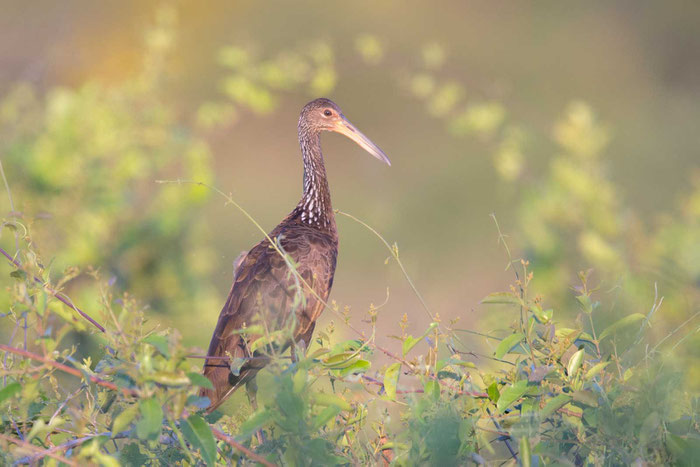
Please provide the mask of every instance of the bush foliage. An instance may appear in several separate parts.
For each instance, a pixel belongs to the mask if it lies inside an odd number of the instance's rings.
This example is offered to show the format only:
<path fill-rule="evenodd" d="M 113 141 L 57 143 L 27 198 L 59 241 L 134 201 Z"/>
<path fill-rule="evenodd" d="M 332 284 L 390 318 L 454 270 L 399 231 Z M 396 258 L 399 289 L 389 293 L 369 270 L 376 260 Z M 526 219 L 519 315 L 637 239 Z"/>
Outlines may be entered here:
<path fill-rule="evenodd" d="M 2 464 L 197 465 L 262 463 L 296 465 L 410 465 L 495 464 L 548 465 L 691 464 L 700 458 L 700 398 L 698 394 L 698 305 L 700 274 L 700 182 L 669 217 L 650 229 L 640 225 L 607 175 L 602 158 L 610 133 L 584 102 L 572 103 L 552 133 L 556 154 L 544 172 L 528 174 L 525 156 L 530 136 L 497 101 L 466 101 L 463 87 L 440 73 L 445 51 L 435 43 L 424 46 L 419 67 L 397 78 L 405 90 L 424 102 L 427 114 L 442 120 L 453 137 L 478 137 L 493 153 L 494 167 L 505 183 L 519 188 L 518 224 L 512 241 L 527 259 L 513 259 L 505 236 L 496 228 L 514 281 L 510 289 L 487 294 L 481 304 L 492 312 L 481 330 L 464 329 L 458 321 L 445 322 L 426 305 L 400 261 L 398 247 L 380 237 L 417 295 L 416 302 L 431 318 L 421 335 L 408 335 L 408 315 L 392 330 L 376 326 L 381 307 L 368 306 L 365 330 L 355 329 L 342 305 L 327 304 L 334 323 L 318 331 L 309 349 L 297 348 L 298 361 L 275 350 L 289 332 L 269 335 L 263 345 L 273 362 L 258 375 L 257 411 L 239 393 L 220 411 L 206 414 L 207 400 L 197 394 L 211 382 L 202 377 L 198 350 L 183 346 L 179 332 L 154 325 L 148 315 L 161 310 L 216 310 L 221 305 L 206 279 L 215 261 L 198 208 L 213 196 L 211 156 L 204 133 L 213 126 L 234 124 L 239 112 L 272 112 L 284 92 L 326 93 L 336 85 L 333 47 L 321 42 L 296 47 L 267 59 L 240 47 L 226 47 L 218 56 L 225 71 L 220 99 L 200 104 L 192 119 L 183 118 L 160 92 L 173 39 L 175 14 L 164 8 L 148 35 L 143 74 L 116 87 L 90 83 L 76 89 L 52 89 L 44 94 L 22 84 L 0 101 L 2 168 L 10 206 L 0 232 L 3 249 L 8 252 L 1 332 L 0 444 Z M 367 66 L 379 66 L 388 52 L 375 37 L 363 34 L 354 45 Z M 173 175 L 202 183 L 152 185 Z M 378 345 L 376 336 L 398 334 L 390 347 Z M 84 318 L 85 313 L 102 325 L 104 333 Z"/>
<path fill-rule="evenodd" d="M 517 277 L 510 291 L 493 293 L 484 298 L 484 305 L 502 307 L 503 317 L 516 316 L 510 334 L 485 334 L 434 321 L 422 336 L 399 335 L 400 343 L 389 349 L 376 345 L 374 325 L 370 336 L 335 343 L 333 327 L 320 331 L 314 343 L 294 362 L 274 351 L 273 343 L 289 339 L 284 333 L 267 336 L 272 364 L 258 376 L 258 410 L 249 416 L 238 407 L 232 415 L 204 413 L 208 400 L 198 396 L 198 388 L 209 385 L 175 331 L 149 327 L 142 308 L 129 295 L 119 295 L 93 271 L 92 276 L 100 291 L 99 316 L 106 332 L 89 327 L 73 309 L 59 300 L 61 283 L 51 284 L 28 236 L 23 236 L 19 267 L 12 271 L 11 310 L 3 319 L 15 322 L 9 345 L 3 344 L 2 437 L 4 462 L 91 462 L 108 465 L 235 463 L 239 460 L 304 465 L 368 464 L 437 465 L 506 461 L 605 465 L 641 462 L 690 464 L 700 452 L 699 399 L 682 384 L 683 376 L 668 353 L 689 335 L 684 326 L 655 343 L 646 338 L 657 303 L 648 314 L 632 313 L 603 329 L 594 326 L 600 306 L 584 272 L 573 293 L 579 308 L 579 321 L 568 325 L 557 322 L 557 312 L 531 291 L 532 277 L 527 260 L 512 263 Z M 477 335 L 494 342 L 493 365 L 475 364 L 465 338 Z M 101 350 L 81 360 L 75 357 L 78 344 L 67 338 L 76 331 L 90 332 Z M 378 309 L 370 309 L 367 321 L 374 323 Z M 336 306 L 329 305 L 343 323 L 347 323 Z M 381 355 L 390 362 L 381 367 Z"/>

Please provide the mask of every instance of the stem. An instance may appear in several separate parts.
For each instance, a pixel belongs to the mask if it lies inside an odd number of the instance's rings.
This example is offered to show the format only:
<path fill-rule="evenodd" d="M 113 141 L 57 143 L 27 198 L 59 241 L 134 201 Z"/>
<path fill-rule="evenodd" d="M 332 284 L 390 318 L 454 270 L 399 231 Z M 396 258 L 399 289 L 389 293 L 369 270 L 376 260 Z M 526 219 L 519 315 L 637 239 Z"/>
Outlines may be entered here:
<path fill-rule="evenodd" d="M 518 458 L 509 441 L 510 435 L 508 435 L 508 438 L 504 437 L 503 440 L 513 459 L 521 465 L 520 461 Z M 498 422 L 492 415 L 489 409 L 487 407 L 486 410 L 492 422 L 498 431 L 504 431 L 500 424 Z"/>
<path fill-rule="evenodd" d="M 56 453 L 51 450 L 46 451 L 26 441 L 2 434 L 0 434 L 0 438 L 8 442 L 16 444 L 30 450 L 37 452 L 41 457 L 48 456 L 53 458 L 68 465 L 73 466 L 77 466 L 77 463 L 66 458 Z"/>
<path fill-rule="evenodd" d="M 344 212 L 339 210 L 334 211 L 351 219 L 360 224 L 369 230 L 382 241 L 398 264 L 404 276 L 415 294 L 418 298 L 427 314 L 431 320 L 431 322 L 435 322 L 435 319 L 425 301 L 408 274 L 403 264 L 400 260 L 396 249 L 389 245 L 389 243 L 373 228 L 353 215 Z"/>
<path fill-rule="evenodd" d="M 40 285 L 49 293 L 67 306 L 75 311 L 91 323 L 101 331 L 105 333 L 105 328 L 86 313 L 84 312 L 72 303 L 69 298 L 62 293 L 53 289 L 36 276 L 32 275 L 31 276 L 36 283 Z M 20 262 L 7 253 L 4 249 L 0 248 L 0 253 L 3 255 L 18 268 L 23 268 Z"/>
<path fill-rule="evenodd" d="M 0 350 L 13 353 L 52 366 L 66 373 L 79 377 L 87 376 L 91 382 L 96 384 L 122 393 L 128 396 L 137 396 L 139 392 L 125 388 L 121 388 L 112 383 L 102 379 L 93 375 L 86 375 L 74 368 L 72 368 L 45 357 L 20 349 L 8 346 L 4 344 L 0 344 Z"/>
<path fill-rule="evenodd" d="M 263 457 L 255 453 L 241 444 L 236 441 L 231 437 L 227 435 L 221 431 L 217 429 L 212 427 L 212 432 L 216 438 L 225 442 L 234 448 L 244 453 L 248 457 L 253 460 L 267 467 L 274 467 L 275 465 Z"/>
<path fill-rule="evenodd" d="M 7 193 L 9 201 L 11 211 L 11 215 L 15 216 L 15 210 L 12 196 L 8 181 L 5 174 L 3 166 L 0 160 L 0 174 L 2 177 Z M 16 229 L 14 233 L 16 254 L 19 252 L 19 237 Z"/>

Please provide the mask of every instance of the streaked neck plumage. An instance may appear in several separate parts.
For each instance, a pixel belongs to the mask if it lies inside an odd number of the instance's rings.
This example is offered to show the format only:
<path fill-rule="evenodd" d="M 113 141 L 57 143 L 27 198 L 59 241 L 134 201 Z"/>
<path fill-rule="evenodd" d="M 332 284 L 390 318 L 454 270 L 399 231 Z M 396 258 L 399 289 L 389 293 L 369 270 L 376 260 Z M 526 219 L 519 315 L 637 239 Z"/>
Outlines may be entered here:
<path fill-rule="evenodd" d="M 319 131 L 308 127 L 302 119 L 300 119 L 298 133 L 303 161 L 303 195 L 295 210 L 298 214 L 298 219 L 303 223 L 324 230 L 335 231 L 335 222 L 332 208 L 329 188 L 321 148 Z"/>

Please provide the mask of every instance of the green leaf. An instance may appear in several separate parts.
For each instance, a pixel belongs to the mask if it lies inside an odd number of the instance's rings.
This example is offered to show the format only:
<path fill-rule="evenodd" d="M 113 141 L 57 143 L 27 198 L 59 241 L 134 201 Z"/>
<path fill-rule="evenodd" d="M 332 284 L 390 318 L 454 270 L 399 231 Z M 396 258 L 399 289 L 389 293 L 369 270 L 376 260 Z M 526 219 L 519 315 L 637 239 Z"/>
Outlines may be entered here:
<path fill-rule="evenodd" d="M 553 309 L 543 310 L 539 304 L 533 304 L 529 308 L 532 313 L 537 321 L 542 324 L 547 324 L 551 321 L 553 314 Z"/>
<path fill-rule="evenodd" d="M 112 425 L 112 437 L 120 433 L 126 429 L 131 423 L 137 415 L 139 410 L 139 406 L 134 404 L 130 406 L 123 411 L 116 417 L 114 419 Z"/>
<path fill-rule="evenodd" d="M 192 372 L 188 372 L 187 376 L 192 384 L 196 386 L 201 387 L 208 389 L 214 389 L 213 385 L 209 379 L 201 374 Z"/>
<path fill-rule="evenodd" d="M 497 408 L 501 414 L 511 405 L 524 395 L 528 390 L 528 380 L 522 380 L 518 381 L 501 392 L 500 396 L 497 402 Z"/>
<path fill-rule="evenodd" d="M 139 439 L 146 440 L 146 439 L 155 440 L 160 435 L 163 416 L 162 408 L 157 400 L 153 398 L 149 398 L 141 401 L 139 404 L 139 409 L 141 413 L 141 418 L 136 426 L 136 432 Z"/>
<path fill-rule="evenodd" d="M 633 324 L 641 320 L 645 319 L 645 315 L 638 313 L 633 313 L 617 321 L 602 331 L 598 339 L 601 341 L 606 337 L 616 332 L 620 329 Z"/>
<path fill-rule="evenodd" d="M 202 458 L 207 465 L 215 465 L 217 453 L 215 440 L 210 427 L 208 423 L 198 415 L 190 415 L 186 420 L 182 420 L 180 425 L 182 433 L 191 445 L 200 451 Z"/>
<path fill-rule="evenodd" d="M 424 387 L 424 394 L 429 397 L 430 397 L 435 401 L 439 400 L 440 394 L 440 385 L 438 381 L 430 379 L 425 382 Z"/>
<path fill-rule="evenodd" d="M 261 325 L 252 325 L 241 329 L 236 329 L 231 331 L 229 335 L 265 335 L 267 330 Z"/>
<path fill-rule="evenodd" d="M 409 335 L 404 339 L 402 346 L 402 351 L 404 358 L 408 352 L 423 339 L 421 338 L 414 338 L 413 336 Z"/>
<path fill-rule="evenodd" d="M 588 406 L 594 407 L 598 407 L 598 398 L 594 392 L 586 390 L 578 390 L 580 391 L 575 391 L 572 395 L 574 401 Z"/>
<path fill-rule="evenodd" d="M 240 426 L 240 431 L 239 436 L 244 437 L 248 436 L 259 429 L 263 426 L 269 421 L 273 418 L 273 412 L 269 410 L 263 410 L 255 413 L 246 421 Z"/>
<path fill-rule="evenodd" d="M 572 378 L 575 373 L 581 366 L 583 362 L 583 358 L 585 353 L 585 349 L 581 349 L 574 353 L 571 357 L 567 365 L 567 374 Z"/>
<path fill-rule="evenodd" d="M 350 365 L 344 368 L 339 371 L 339 376 L 343 377 L 349 374 L 363 373 L 369 370 L 372 364 L 368 361 L 363 359 L 359 359 Z"/>
<path fill-rule="evenodd" d="M 190 384 L 190 379 L 180 373 L 167 372 L 163 371 L 159 371 L 154 373 L 148 377 L 148 379 L 165 386 L 176 387 L 186 386 Z"/>
<path fill-rule="evenodd" d="M 334 355 L 333 355 L 322 361 L 323 365 L 331 369 L 340 369 L 345 368 L 353 364 L 356 360 L 356 358 L 359 354 L 355 351 L 347 351 Z"/>
<path fill-rule="evenodd" d="M 577 301 L 578 300 L 582 307 L 583 311 L 587 314 L 591 314 L 594 308 L 589 295 L 584 294 L 576 296 Z"/>
<path fill-rule="evenodd" d="M 560 394 L 549 400 L 545 406 L 540 412 L 540 413 L 543 418 L 552 415 L 554 412 L 568 403 L 572 400 L 572 396 L 565 394 Z"/>
<path fill-rule="evenodd" d="M 341 342 L 334 345 L 330 353 L 334 355 L 341 352 L 354 351 L 359 349 L 365 345 L 364 341 L 357 339 L 353 339 Z"/>
<path fill-rule="evenodd" d="M 524 339 L 526 337 L 521 333 L 516 333 L 510 335 L 501 341 L 494 352 L 494 356 L 499 359 L 502 359 L 505 355 L 507 353 Z"/>
<path fill-rule="evenodd" d="M 36 296 L 35 300 L 35 304 L 37 312 L 42 318 L 46 310 L 48 300 L 47 293 L 42 289 Z"/>
<path fill-rule="evenodd" d="M 319 429 L 341 412 L 341 408 L 335 405 L 330 405 L 324 409 L 313 419 L 312 424 L 314 431 Z"/>
<path fill-rule="evenodd" d="M 287 339 L 288 331 L 285 329 L 271 332 L 256 339 L 249 345 L 250 352 L 254 353 L 258 350 L 268 345 L 272 347 L 275 345 L 284 341 Z"/>
<path fill-rule="evenodd" d="M 595 365 L 586 372 L 585 378 L 586 380 L 590 380 L 603 370 L 603 369 L 612 362 L 608 361 L 606 362 L 602 362 Z"/>
<path fill-rule="evenodd" d="M 455 365 L 468 368 L 477 368 L 476 364 L 470 361 L 466 361 L 449 359 L 447 363 L 450 365 Z"/>
<path fill-rule="evenodd" d="M 43 420 L 39 419 L 34 421 L 32 428 L 26 436 L 26 441 L 31 441 L 35 437 L 42 432 L 46 431 L 47 425 Z"/>
<path fill-rule="evenodd" d="M 384 388 L 388 397 L 393 401 L 396 397 L 396 389 L 400 373 L 401 363 L 397 362 L 389 366 L 385 372 L 384 377 Z"/>
<path fill-rule="evenodd" d="M 10 274 L 10 276 L 16 279 L 21 281 L 25 280 L 27 276 L 26 272 L 20 269 L 19 269 L 12 271 Z"/>
<path fill-rule="evenodd" d="M 309 355 L 308 354 L 306 358 L 310 360 L 316 359 L 321 356 L 326 354 L 329 353 L 329 349 L 325 348 L 319 348 Z"/>
<path fill-rule="evenodd" d="M 500 397 L 499 389 L 498 388 L 498 384 L 494 381 L 487 389 L 487 393 L 489 398 L 492 402 L 497 403 Z"/>
<path fill-rule="evenodd" d="M 419 337 L 415 338 L 412 336 L 407 336 L 402 345 L 402 350 L 404 358 L 410 350 L 421 341 L 434 329 L 438 326 L 438 323 L 432 322 L 427 330 Z"/>
<path fill-rule="evenodd" d="M 18 382 L 12 382 L 3 387 L 0 391 L 0 406 L 5 400 L 9 399 L 21 391 L 22 387 Z"/>
<path fill-rule="evenodd" d="M 481 301 L 482 304 L 511 304 L 524 305 L 521 299 L 511 292 L 496 292 L 490 294 Z"/>
<path fill-rule="evenodd" d="M 143 339 L 143 342 L 149 344 L 153 346 L 162 354 L 167 358 L 171 357 L 170 356 L 168 342 L 166 336 L 154 334 L 152 334 Z"/>
<path fill-rule="evenodd" d="M 123 467 L 128 467 L 139 467 L 147 464 L 149 457 L 145 455 L 141 452 L 137 443 L 130 443 L 126 445 L 119 448 L 118 458 Z"/>
<path fill-rule="evenodd" d="M 352 408 L 351 404 L 345 400 L 340 397 L 333 394 L 325 393 L 319 393 L 312 393 L 311 397 L 315 404 L 322 406 L 329 406 L 331 405 L 336 406 L 344 410 L 351 410 Z"/>

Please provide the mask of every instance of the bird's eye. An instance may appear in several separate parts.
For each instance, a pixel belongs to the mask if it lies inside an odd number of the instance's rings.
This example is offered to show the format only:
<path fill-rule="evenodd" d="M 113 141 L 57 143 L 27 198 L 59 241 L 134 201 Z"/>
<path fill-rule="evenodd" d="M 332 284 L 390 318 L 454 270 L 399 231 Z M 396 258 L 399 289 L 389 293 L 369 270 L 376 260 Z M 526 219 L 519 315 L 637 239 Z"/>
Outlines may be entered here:
<path fill-rule="evenodd" d="M 332 111 L 327 109 L 325 110 L 323 111 L 325 112 L 323 112 L 326 117 L 328 117 L 332 116 Z"/>

